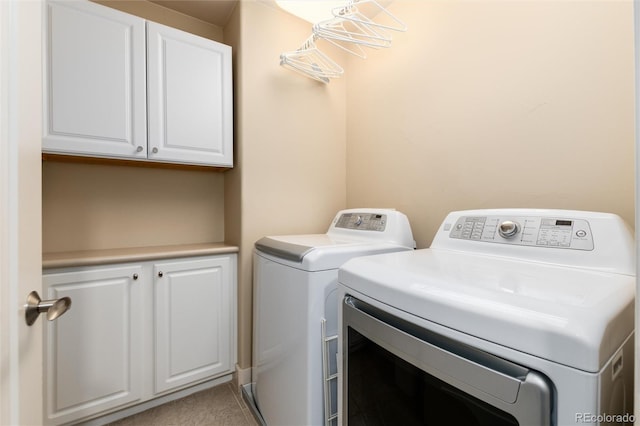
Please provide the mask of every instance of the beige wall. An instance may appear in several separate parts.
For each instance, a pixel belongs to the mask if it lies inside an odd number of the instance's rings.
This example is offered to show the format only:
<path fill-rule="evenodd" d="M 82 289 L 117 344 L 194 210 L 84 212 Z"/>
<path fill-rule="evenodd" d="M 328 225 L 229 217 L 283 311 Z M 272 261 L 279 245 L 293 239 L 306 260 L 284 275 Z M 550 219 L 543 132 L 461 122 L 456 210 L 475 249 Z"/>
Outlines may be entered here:
<path fill-rule="evenodd" d="M 223 29 L 217 26 L 166 8 L 157 4 L 144 0 L 90 0 L 96 3 L 99 3 L 124 12 L 141 17 L 154 22 L 169 26 L 220 42 L 223 42 Z"/>
<path fill-rule="evenodd" d="M 251 274 L 243 260 L 246 254 L 242 249 L 242 231 L 241 227 L 242 213 L 241 191 L 243 164 L 241 160 L 243 151 L 242 136 L 242 129 L 244 120 L 241 114 L 242 85 L 240 81 L 242 64 L 241 31 L 241 6 L 236 6 L 225 28 L 224 34 L 225 42 L 232 46 L 233 64 L 234 106 L 234 168 L 225 173 L 224 190 L 225 237 L 228 243 L 240 247 L 240 252 L 238 256 L 238 292 L 237 319 L 238 341 L 237 356 L 239 365 L 243 368 L 250 367 L 252 329 L 252 290 L 245 277 Z M 245 384 L 247 378 L 237 377 L 243 382 L 239 384 Z"/>
<path fill-rule="evenodd" d="M 344 80 L 337 80 L 328 86 L 278 66 L 281 51 L 296 50 L 311 33 L 311 25 L 262 2 L 249 0 L 240 2 L 239 14 L 226 30 L 235 29 L 240 46 L 236 51 L 236 106 L 237 110 L 236 151 L 238 165 L 231 174 L 226 173 L 226 203 L 235 207 L 227 207 L 227 213 L 240 214 L 241 220 L 226 218 L 240 227 L 239 296 L 239 364 L 242 369 L 251 366 L 252 277 L 251 258 L 254 241 L 266 235 L 324 233 L 336 211 L 346 206 L 346 139 L 346 92 Z M 336 60 L 342 55 L 327 48 L 327 52 Z"/>
<path fill-rule="evenodd" d="M 368 60 L 350 59 L 348 72 L 348 140 L 347 182 L 349 206 L 393 206 L 408 214 L 419 248 L 428 246 L 440 222 L 449 210 L 497 207 L 536 207 L 606 211 L 620 214 L 632 227 L 634 222 L 634 139 L 633 32 L 632 1 L 424 1 L 396 0 L 388 9 L 407 22 L 410 31 L 395 35 L 391 49 L 372 52 Z"/>
<path fill-rule="evenodd" d="M 142 168 L 123 166 L 90 165 L 43 162 L 43 252 L 52 252 L 206 242 L 219 242 L 224 240 L 224 174 L 215 172 Z M 218 27 L 170 10 L 146 1 L 124 1 L 117 0 L 96 2 L 154 21 L 222 42 L 222 29 Z"/>
<path fill-rule="evenodd" d="M 215 172 L 140 168 L 133 167 L 43 162 L 43 252 L 52 252 L 213 242 L 224 241 L 224 186 L 223 175 Z"/>

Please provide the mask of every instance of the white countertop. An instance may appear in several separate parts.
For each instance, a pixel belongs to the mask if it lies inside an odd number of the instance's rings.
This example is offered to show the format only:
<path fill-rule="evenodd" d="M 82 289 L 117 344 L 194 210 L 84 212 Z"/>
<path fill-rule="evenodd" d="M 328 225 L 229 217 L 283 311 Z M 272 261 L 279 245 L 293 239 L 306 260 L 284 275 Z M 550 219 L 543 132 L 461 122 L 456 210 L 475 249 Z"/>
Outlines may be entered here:
<path fill-rule="evenodd" d="M 78 251 L 43 253 L 42 269 L 82 266 L 87 266 L 128 262 L 133 262 L 150 260 L 172 258 L 234 253 L 239 251 L 239 247 L 220 243 L 203 243 L 195 244 L 158 246 Z"/>

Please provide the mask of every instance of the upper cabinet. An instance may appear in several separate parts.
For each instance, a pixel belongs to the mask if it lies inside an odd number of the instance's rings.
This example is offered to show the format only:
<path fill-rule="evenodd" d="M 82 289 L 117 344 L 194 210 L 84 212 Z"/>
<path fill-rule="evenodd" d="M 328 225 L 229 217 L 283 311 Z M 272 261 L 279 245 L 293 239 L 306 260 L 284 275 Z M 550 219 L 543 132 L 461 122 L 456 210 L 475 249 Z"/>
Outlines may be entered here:
<path fill-rule="evenodd" d="M 229 167 L 233 166 L 233 111 L 231 47 L 175 29 L 157 24 L 95 3 L 81 1 L 47 1 L 47 40 L 45 65 L 44 124 L 43 151 L 62 154 Z"/>

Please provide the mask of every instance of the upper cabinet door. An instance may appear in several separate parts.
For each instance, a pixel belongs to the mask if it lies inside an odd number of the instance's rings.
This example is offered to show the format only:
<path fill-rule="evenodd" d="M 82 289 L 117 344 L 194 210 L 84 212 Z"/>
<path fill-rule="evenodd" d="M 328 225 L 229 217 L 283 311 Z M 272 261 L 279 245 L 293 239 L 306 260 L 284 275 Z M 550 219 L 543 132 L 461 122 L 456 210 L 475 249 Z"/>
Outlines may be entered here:
<path fill-rule="evenodd" d="M 45 80 L 44 101 L 44 127 L 43 150 L 48 152 L 138 158 L 146 158 L 147 145 L 146 124 L 145 20 L 95 3 L 72 1 L 48 1 L 47 6 Z"/>
<path fill-rule="evenodd" d="M 223 44 L 151 22 L 147 22 L 148 62 L 147 66 L 148 92 L 149 160 L 229 166 L 233 165 L 232 77 L 231 48 Z"/>

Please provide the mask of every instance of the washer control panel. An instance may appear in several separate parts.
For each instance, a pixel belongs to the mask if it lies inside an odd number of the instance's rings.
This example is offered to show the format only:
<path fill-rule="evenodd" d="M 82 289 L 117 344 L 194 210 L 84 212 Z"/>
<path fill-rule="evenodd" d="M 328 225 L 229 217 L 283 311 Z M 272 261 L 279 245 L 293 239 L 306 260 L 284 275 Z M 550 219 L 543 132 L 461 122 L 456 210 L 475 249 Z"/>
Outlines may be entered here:
<path fill-rule="evenodd" d="M 377 231 L 384 232 L 387 224 L 387 214 L 369 213 L 362 213 L 355 212 L 351 213 L 342 213 L 335 224 L 335 227 L 356 230 Z"/>
<path fill-rule="evenodd" d="M 450 231 L 449 238 L 517 245 L 556 248 L 584 250 L 594 250 L 593 238 L 589 222 L 583 219 L 552 217 L 537 217 L 533 216 L 519 217 L 489 216 L 461 216 L 453 225 L 445 223 L 445 231 Z M 446 229 L 447 224 L 451 229 Z"/>

